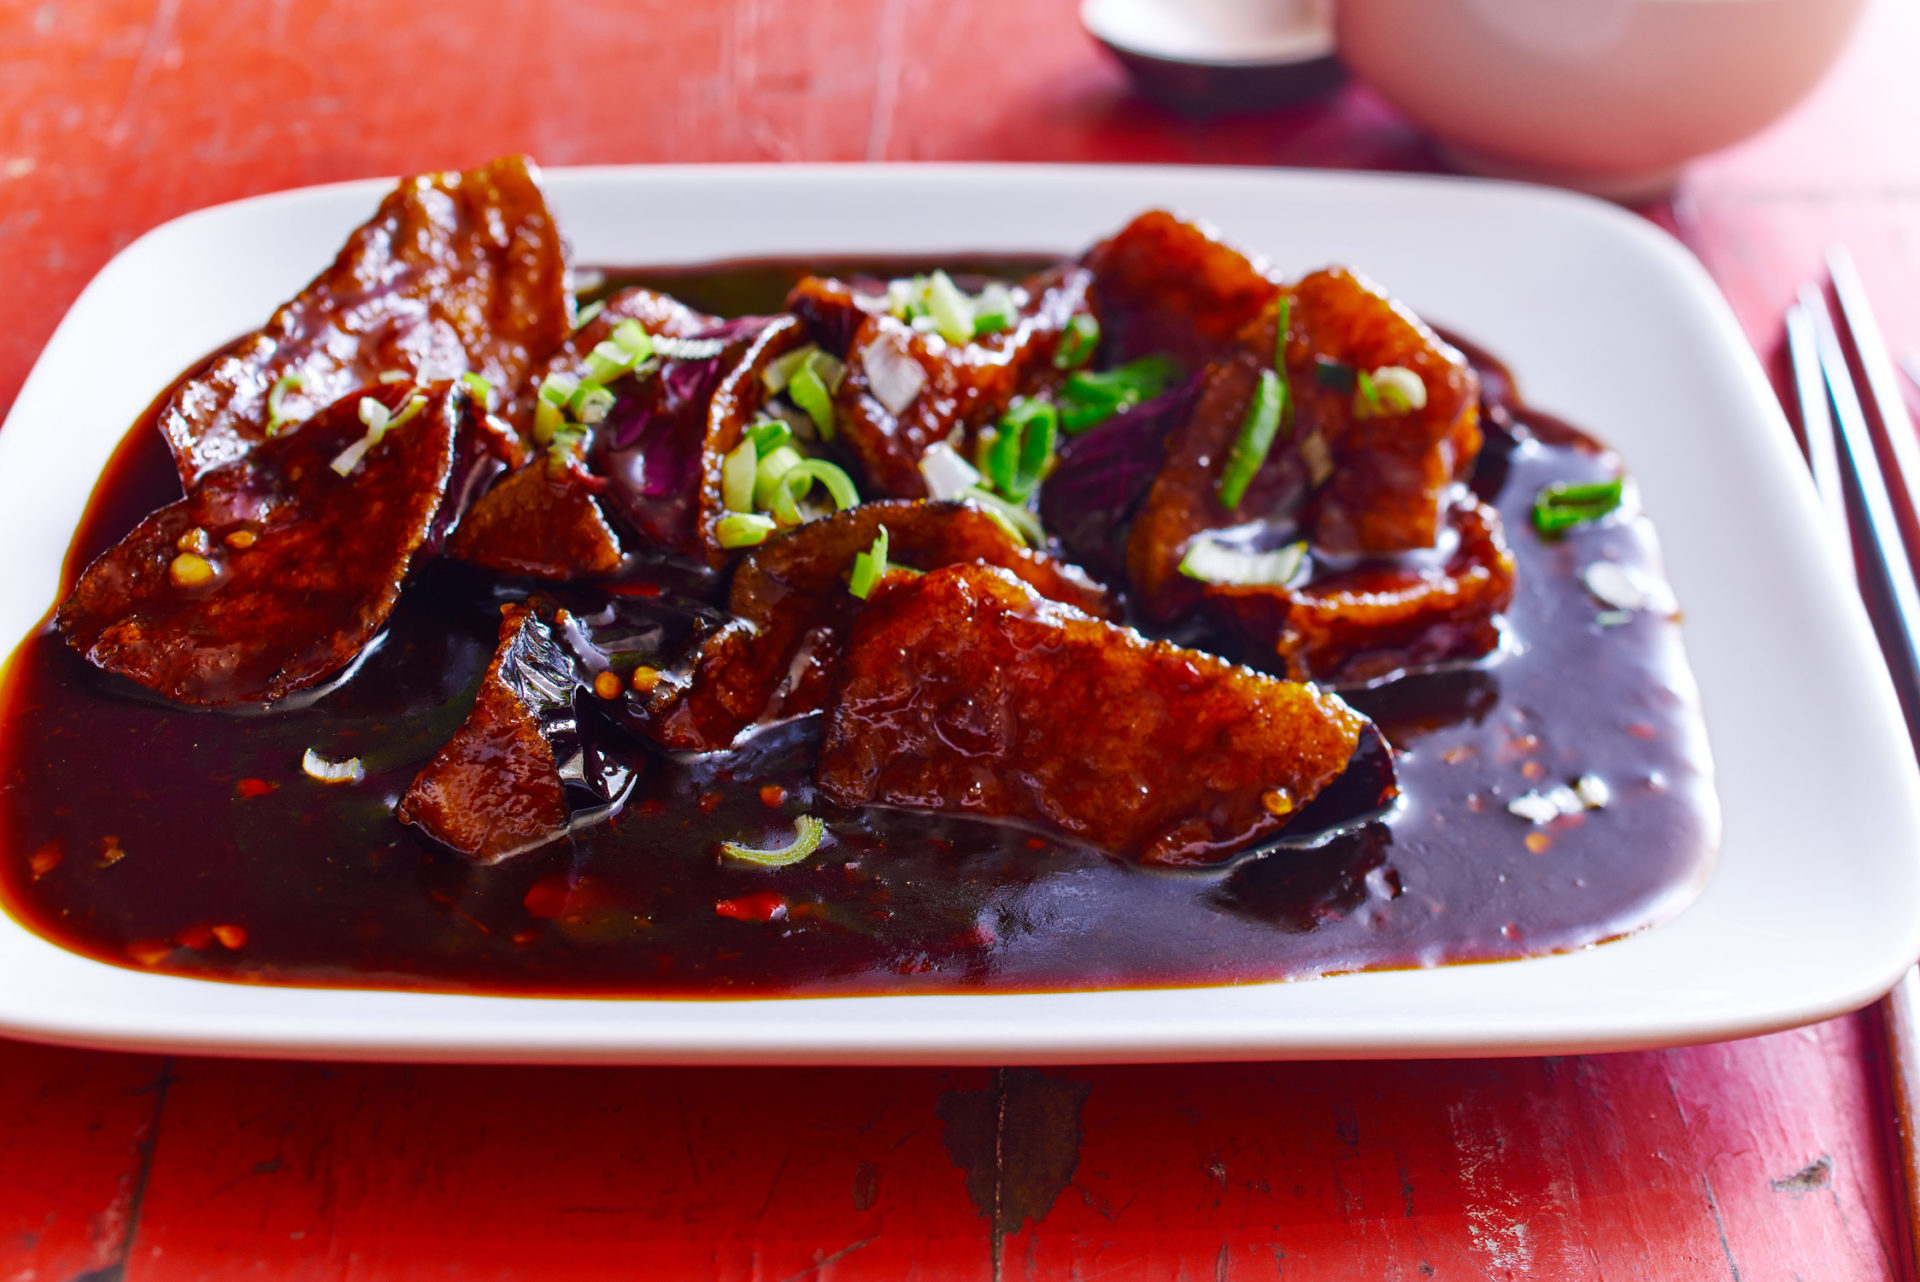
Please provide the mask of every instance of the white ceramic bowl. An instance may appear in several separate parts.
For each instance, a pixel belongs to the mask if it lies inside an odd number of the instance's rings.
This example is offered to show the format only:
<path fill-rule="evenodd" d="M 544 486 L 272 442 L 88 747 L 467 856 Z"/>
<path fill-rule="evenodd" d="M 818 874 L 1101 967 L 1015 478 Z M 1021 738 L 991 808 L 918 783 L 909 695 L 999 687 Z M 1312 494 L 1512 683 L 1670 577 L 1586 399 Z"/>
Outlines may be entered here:
<path fill-rule="evenodd" d="M 1354 73 L 1437 138 L 1464 167 L 1483 173 L 1543 180 L 1622 199 L 1656 194 L 1671 184 L 1684 161 L 1743 139 L 1780 116 L 1806 95 L 1839 54 L 1863 6 L 1863 0 L 1340 0 L 1336 20 L 1340 55 Z"/>

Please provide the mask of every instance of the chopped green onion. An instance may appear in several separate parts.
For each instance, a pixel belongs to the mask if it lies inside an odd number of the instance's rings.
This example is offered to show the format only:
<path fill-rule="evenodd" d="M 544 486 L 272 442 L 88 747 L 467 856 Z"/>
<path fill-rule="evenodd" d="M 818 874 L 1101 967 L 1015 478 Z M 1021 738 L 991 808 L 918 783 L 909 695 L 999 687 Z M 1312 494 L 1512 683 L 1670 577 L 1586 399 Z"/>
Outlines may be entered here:
<path fill-rule="evenodd" d="M 652 338 L 637 320 L 627 319 L 615 325 L 608 339 L 629 355 L 635 364 L 653 354 Z"/>
<path fill-rule="evenodd" d="M 424 395 L 413 395 L 399 413 L 387 422 L 385 430 L 389 431 L 402 425 L 421 412 L 428 400 Z"/>
<path fill-rule="evenodd" d="M 1007 330 L 1013 326 L 1017 313 L 1017 308 L 1012 293 L 1004 283 L 991 282 L 974 301 L 972 337 L 980 337 Z"/>
<path fill-rule="evenodd" d="M 270 417 L 266 429 L 267 436 L 276 435 L 293 417 L 284 409 L 284 398 L 290 390 L 305 390 L 306 385 L 303 376 L 298 373 L 288 373 L 277 380 L 268 392 L 267 403 Z"/>
<path fill-rule="evenodd" d="M 377 376 L 377 381 L 382 384 L 394 384 L 413 381 L 414 376 L 410 371 L 397 369 L 383 371 Z"/>
<path fill-rule="evenodd" d="M 1044 530 L 1035 514 L 1026 507 L 1011 503 L 980 487 L 973 487 L 961 493 L 960 498 L 979 507 L 984 513 L 995 520 L 1011 537 L 1030 546 L 1038 547 L 1044 545 L 1046 537 Z"/>
<path fill-rule="evenodd" d="M 576 380 L 561 374 L 552 374 L 543 379 L 537 393 L 538 401 L 563 409 L 568 405 L 578 385 Z"/>
<path fill-rule="evenodd" d="M 586 441 L 587 433 L 585 429 L 568 423 L 554 433 L 547 447 L 549 464 L 561 468 L 577 460 Z"/>
<path fill-rule="evenodd" d="M 1425 407 L 1428 399 L 1425 384 L 1416 372 L 1404 366 L 1383 366 L 1369 372 L 1356 370 L 1357 387 L 1354 402 L 1354 413 L 1359 417 L 1382 417 L 1402 415 Z"/>
<path fill-rule="evenodd" d="M 347 476 L 355 470 L 368 451 L 378 444 L 387 432 L 403 424 L 419 413 L 426 403 L 427 397 L 417 394 L 412 396 L 397 416 L 391 414 L 383 403 L 371 396 L 362 396 L 357 407 L 358 417 L 369 429 L 361 438 L 347 447 L 332 459 L 329 466 L 338 476 Z"/>
<path fill-rule="evenodd" d="M 719 520 L 716 529 L 717 540 L 722 548 L 731 549 L 750 547 L 762 543 L 777 527 L 771 518 L 760 514 L 735 512 Z"/>
<path fill-rule="evenodd" d="M 794 821 L 795 836 L 793 842 L 783 847 L 756 848 L 729 841 L 721 844 L 722 854 L 726 857 L 770 868 L 784 867 L 805 860 L 818 849 L 827 832 L 823 820 L 803 814 Z"/>
<path fill-rule="evenodd" d="M 810 356 L 820 348 L 815 344 L 807 344 L 783 354 L 772 361 L 762 370 L 761 378 L 770 395 L 776 395 L 786 389 L 794 374 L 806 364 Z"/>
<path fill-rule="evenodd" d="M 869 550 L 856 555 L 850 576 L 849 589 L 852 595 L 863 600 L 868 598 L 873 588 L 886 573 L 889 548 L 889 538 L 887 529 L 883 524 L 878 530 L 876 537 Z"/>
<path fill-rule="evenodd" d="M 606 300 L 600 299 L 587 304 L 579 309 L 576 316 L 575 325 L 576 329 L 588 325 L 604 308 Z"/>
<path fill-rule="evenodd" d="M 757 452 L 763 457 L 793 440 L 792 427 L 782 420 L 763 416 L 750 425 L 749 434 Z"/>
<path fill-rule="evenodd" d="M 1278 306 L 1276 331 L 1275 368 L 1284 375 L 1286 367 L 1286 347 L 1290 329 L 1292 300 L 1290 296 L 1283 296 Z"/>
<path fill-rule="evenodd" d="M 1098 319 L 1087 313 L 1076 314 L 1068 323 L 1053 356 L 1054 368 L 1062 370 L 1077 369 L 1089 363 L 1094 355 L 1101 336 Z"/>
<path fill-rule="evenodd" d="M 1541 534 L 1558 533 L 1577 525 L 1601 519 L 1619 507 L 1623 497 L 1623 479 L 1617 477 L 1605 482 L 1583 483 L 1556 482 L 1545 487 L 1537 494 L 1532 511 L 1533 524 Z"/>
<path fill-rule="evenodd" d="M 1297 574 L 1305 559 L 1306 543 L 1297 542 L 1266 552 L 1250 552 L 1227 546 L 1204 534 L 1191 541 L 1178 567 L 1182 574 L 1208 583 L 1238 586 L 1268 586 L 1285 587 Z"/>
<path fill-rule="evenodd" d="M 1151 355 L 1104 372 L 1077 371 L 1067 379 L 1058 396 L 1061 426 L 1070 435 L 1084 431 L 1131 407 L 1161 394 L 1176 372 L 1175 364 L 1165 355 Z"/>
<path fill-rule="evenodd" d="M 786 390 L 796 406 L 807 414 L 824 440 L 833 440 L 835 426 L 834 409 L 830 392 L 813 362 L 809 360 L 793 372 L 786 386 Z"/>
<path fill-rule="evenodd" d="M 598 382 L 589 380 L 581 382 L 570 402 L 573 416 L 580 423 L 590 425 L 603 421 L 616 403 L 612 392 Z"/>
<path fill-rule="evenodd" d="M 743 441 L 725 455 L 722 464 L 721 490 L 724 507 L 733 512 L 751 512 L 758 464 L 757 451 L 752 439 Z"/>
<path fill-rule="evenodd" d="M 386 430 L 391 417 L 390 412 L 385 404 L 371 396 L 362 396 L 358 402 L 357 413 L 360 420 L 374 435 L 375 441 Z"/>
<path fill-rule="evenodd" d="M 1253 397 L 1224 467 L 1218 491 L 1221 505 L 1228 511 L 1236 510 L 1248 487 L 1267 457 L 1290 407 L 1288 383 L 1275 370 L 1262 370 Z"/>
<path fill-rule="evenodd" d="M 601 341 L 590 351 L 585 361 L 588 378 L 600 384 L 610 383 L 625 373 L 635 364 L 636 358 L 624 348 L 610 341 Z"/>
<path fill-rule="evenodd" d="M 776 485 L 785 474 L 803 461 L 803 456 L 789 443 L 772 448 L 760 457 L 756 469 L 752 505 L 757 511 L 769 508 L 773 502 Z"/>
<path fill-rule="evenodd" d="M 987 452 L 988 473 L 997 489 L 1012 499 L 1024 499 L 1039 484 L 1053 455 L 1058 432 L 1059 412 L 1050 402 L 1023 398 L 1016 401 L 1000 423 L 994 439 Z"/>
<path fill-rule="evenodd" d="M 470 371 L 460 377 L 483 413 L 491 408 L 492 385 L 485 376 Z"/>
<path fill-rule="evenodd" d="M 952 344 L 966 343 L 975 333 L 974 307 L 971 300 L 959 289 L 945 272 L 937 270 L 930 275 L 926 297 L 927 309 L 942 337 Z"/>
<path fill-rule="evenodd" d="M 1315 360 L 1315 379 L 1321 386 L 1342 392 L 1349 392 L 1354 390 L 1356 382 L 1356 372 L 1353 367 L 1323 356 L 1317 356 Z"/>
<path fill-rule="evenodd" d="M 564 425 L 564 416 L 559 406 L 544 398 L 536 401 L 534 418 L 533 433 L 536 443 L 544 445 L 550 442 L 554 436 Z"/>
<path fill-rule="evenodd" d="M 797 502 L 809 493 L 816 481 L 826 487 L 838 510 L 844 511 L 858 505 L 860 501 L 856 487 L 845 471 L 833 463 L 818 459 L 804 459 L 784 472 L 772 489 L 770 508 L 781 525 L 798 525 L 802 519 Z"/>

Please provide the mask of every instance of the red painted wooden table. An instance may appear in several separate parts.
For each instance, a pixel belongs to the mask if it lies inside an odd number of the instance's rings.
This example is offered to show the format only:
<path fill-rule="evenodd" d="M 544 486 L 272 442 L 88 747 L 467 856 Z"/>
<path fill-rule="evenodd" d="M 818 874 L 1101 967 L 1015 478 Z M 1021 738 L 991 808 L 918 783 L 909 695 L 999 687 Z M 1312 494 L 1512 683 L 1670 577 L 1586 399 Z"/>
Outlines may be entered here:
<path fill-rule="evenodd" d="M 156 1058 L 0 1043 L 0 1279 L 797 1278 L 1873 1278 L 1910 1276 L 1872 1012 L 1769 1038 L 1656 1053 L 1538 1060 L 1023 1070 L 559 1069 L 367 1066 Z M 553 7 L 498 0 L 0 0 L 0 405 L 8 403 L 59 316 L 94 270 L 141 231 L 194 207 L 280 187 L 467 163 L 521 148 L 549 163 L 751 160 L 1159 161 L 1434 169 L 1440 162 L 1416 132 L 1359 89 L 1291 112 L 1196 125 L 1140 103 L 1076 24 L 1070 0 L 844 0 L 818 5 L 589 0 Z M 1884 0 L 1817 97 L 1758 140 L 1693 167 L 1675 200 L 1649 211 L 1701 254 L 1763 351 L 1778 346 L 1780 310 L 1832 240 L 1851 245 L 1895 344 L 1920 345 L 1919 14 L 1909 0 Z"/>

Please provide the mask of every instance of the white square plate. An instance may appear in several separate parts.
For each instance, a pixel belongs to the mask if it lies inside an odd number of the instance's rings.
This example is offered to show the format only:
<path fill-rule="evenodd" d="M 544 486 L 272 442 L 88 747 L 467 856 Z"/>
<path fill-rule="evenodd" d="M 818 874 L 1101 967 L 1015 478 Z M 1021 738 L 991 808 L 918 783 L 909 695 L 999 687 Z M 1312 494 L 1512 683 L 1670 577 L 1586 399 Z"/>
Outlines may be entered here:
<path fill-rule="evenodd" d="M 619 264 L 816 253 L 1077 250 L 1147 206 L 1168 205 L 1208 218 L 1291 274 L 1332 261 L 1358 264 L 1424 314 L 1484 343 L 1514 366 L 1535 405 L 1564 415 L 1620 448 L 1662 537 L 1702 693 L 1726 825 L 1720 864 L 1701 898 L 1675 920 L 1619 942 L 1536 960 L 1205 989 L 714 1001 L 551 999 L 248 986 L 143 973 L 86 960 L 0 918 L 0 1032 L 103 1046 L 331 1057 L 575 1061 L 998 1062 L 1459 1055 L 1595 1051 L 1741 1036 L 1827 1017 L 1875 999 L 1920 952 L 1920 789 L 1890 684 L 1835 551 L 1819 535 L 1812 490 L 1761 369 L 1707 275 L 1672 239 L 1611 206 L 1541 189 L 1453 180 L 1181 168 L 1017 167 L 639 167 L 550 171 L 547 188 L 580 262 Z M 58 567 L 95 477 L 128 424 L 181 367 L 262 319 L 322 266 L 388 186 L 367 181 L 274 195 L 194 213 L 153 231 L 117 256 L 86 289 L 49 342 L 0 434 L 0 644 L 10 646 L 34 626 L 56 592 Z"/>

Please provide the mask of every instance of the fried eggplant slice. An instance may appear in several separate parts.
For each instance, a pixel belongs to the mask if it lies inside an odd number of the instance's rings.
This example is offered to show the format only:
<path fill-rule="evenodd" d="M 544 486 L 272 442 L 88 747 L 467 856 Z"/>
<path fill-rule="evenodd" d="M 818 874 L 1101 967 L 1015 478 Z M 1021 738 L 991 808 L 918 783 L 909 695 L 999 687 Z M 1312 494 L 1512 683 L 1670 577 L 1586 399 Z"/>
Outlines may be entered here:
<path fill-rule="evenodd" d="M 1371 724 L 1332 693 L 1254 673 L 1204 653 L 1153 641 L 1043 597 L 999 568 L 965 564 L 885 583 L 850 631 L 835 681 L 816 776 L 823 793 L 841 806 L 883 805 L 1018 822 L 1098 848 L 1117 858 L 1158 867 L 1206 867 L 1277 834 L 1347 771 Z"/>
<path fill-rule="evenodd" d="M 1458 541 L 1443 562 L 1420 565 L 1410 557 L 1370 563 L 1312 580 L 1298 588 L 1212 585 L 1205 590 L 1207 609 L 1241 640 L 1250 664 L 1298 679 L 1348 685 L 1375 681 L 1397 673 L 1483 657 L 1500 646 L 1499 616 L 1513 600 L 1515 561 L 1505 543 L 1498 513 L 1484 503 L 1468 499 L 1452 509 L 1447 520 Z"/>
<path fill-rule="evenodd" d="M 1127 535 L 1126 561 L 1129 581 L 1144 616 L 1157 623 L 1167 623 L 1198 603 L 1202 585 L 1178 571 L 1192 537 L 1202 532 L 1257 521 L 1289 522 L 1304 500 L 1311 483 L 1309 467 L 1292 438 L 1276 440 L 1236 508 L 1228 510 L 1219 498 L 1220 478 L 1265 370 L 1273 369 L 1280 309 L 1278 302 L 1259 315 L 1202 374 L 1187 419 L 1171 433 L 1163 460 Z"/>
<path fill-rule="evenodd" d="M 467 719 L 411 784 L 397 806 L 396 817 L 477 864 L 491 864 L 556 839 L 617 809 L 636 775 L 629 765 L 595 750 L 577 707 L 582 691 L 577 665 L 530 606 L 514 603 L 504 607 L 499 642 Z"/>
<path fill-rule="evenodd" d="M 1011 289 L 1016 318 L 1009 328 L 957 344 L 916 328 L 886 312 L 867 314 L 854 302 L 845 307 L 861 313 L 846 347 L 847 373 L 833 396 L 837 439 L 860 464 L 872 493 L 897 498 L 925 497 L 928 491 L 918 463 L 932 444 L 962 435 L 970 442 L 972 435 L 1000 418 L 1017 395 L 1036 395 L 1054 386 L 1062 376 L 1051 360 L 1070 321 L 1089 311 L 1087 271 L 1070 265 L 1045 273 Z M 794 294 L 824 295 L 838 283 L 803 281 Z M 820 324 L 820 342 L 844 322 L 837 320 Z M 804 315 L 821 315 L 822 304 L 802 300 Z M 850 287 L 836 286 L 852 297 Z"/>
<path fill-rule="evenodd" d="M 542 453 L 524 466 L 502 478 L 476 502 L 455 533 L 449 548 L 457 558 L 497 573 L 551 580 L 568 580 L 604 576 L 620 568 L 625 559 L 619 540 L 594 496 L 606 483 L 585 473 L 576 462 Z"/>
<path fill-rule="evenodd" d="M 534 362 L 565 338 L 571 321 L 564 246 L 539 188 L 537 170 L 527 158 L 509 155 L 473 171 L 426 174 L 407 178 L 383 200 L 373 218 L 354 232 L 331 266 L 276 312 L 262 329 L 238 341 L 171 391 L 157 418 L 185 484 L 243 455 L 267 437 L 273 415 L 268 397 L 284 379 L 280 410 L 287 419 L 301 420 L 388 371 L 404 371 L 425 381 L 478 372 L 505 397 L 515 393 Z"/>
<path fill-rule="evenodd" d="M 1296 438 L 1312 462 L 1318 437 L 1327 452 L 1305 520 L 1315 547 L 1347 554 L 1383 554 L 1435 546 L 1448 487 L 1468 476 L 1479 453 L 1478 379 L 1465 357 L 1375 284 L 1344 268 L 1332 268 L 1307 275 L 1293 289 L 1293 319 L 1287 347 L 1288 374 L 1296 411 Z M 1322 377 L 1322 361 L 1371 377 L 1384 367 L 1411 371 L 1424 389 L 1424 405 L 1404 411 L 1390 405 L 1361 412 L 1366 398 L 1344 379 Z"/>
<path fill-rule="evenodd" d="M 87 661 L 177 702 L 216 707 L 266 703 L 319 683 L 350 665 L 385 624 L 413 561 L 442 525 L 465 436 L 471 431 L 468 399 L 455 383 L 417 392 L 409 385 L 384 385 L 339 402 L 293 433 L 275 437 L 198 478 L 182 499 L 159 509 L 87 567 L 56 617 L 65 638 Z M 378 401 L 396 422 L 376 439 L 361 417 L 362 400 Z"/>
<path fill-rule="evenodd" d="M 535 363 L 513 397 L 504 416 L 521 436 L 530 438 L 538 387 L 549 376 L 557 375 L 577 381 L 587 376 L 587 358 L 597 344 L 609 339 L 615 326 L 626 320 L 636 321 L 652 335 L 686 339 L 708 332 L 722 324 L 720 319 L 698 311 L 667 294 L 636 286 L 619 290 L 604 299 L 600 311 Z"/>
<path fill-rule="evenodd" d="M 707 636 L 698 647 L 685 682 L 662 682 L 645 705 L 644 726 L 661 744 L 677 750 L 714 750 L 726 747 L 749 725 L 796 716 L 822 707 L 842 634 L 864 603 L 849 593 L 846 576 L 855 557 L 871 548 L 882 526 L 888 533 L 888 561 L 893 565 L 922 571 L 960 562 L 997 565 L 1040 594 L 1099 617 L 1113 617 L 1117 608 L 1102 588 L 1071 567 L 1024 547 L 988 514 L 959 502 L 873 501 L 775 536 L 743 557 L 731 583 L 732 622 Z"/>
<path fill-rule="evenodd" d="M 705 354 L 669 359 L 651 376 L 629 376 L 616 386 L 617 401 L 598 428 L 586 455 L 592 472 L 607 479 L 606 503 L 615 518 L 637 537 L 639 548 L 699 561 L 718 571 L 736 555 L 720 545 L 716 528 L 727 513 L 722 496 L 722 468 L 726 454 L 736 447 L 768 396 L 762 375 L 768 364 L 803 342 L 803 326 L 792 316 L 740 318 L 691 337 Z"/>
<path fill-rule="evenodd" d="M 1209 225 L 1182 219 L 1162 209 L 1141 214 L 1113 237 L 1093 247 L 1083 260 L 1092 274 L 1091 291 L 1107 361 L 1118 364 L 1153 354 L 1168 354 L 1190 372 L 1224 354 L 1242 330 L 1281 297 L 1283 289 L 1263 261 L 1254 260 L 1223 242 Z"/>

